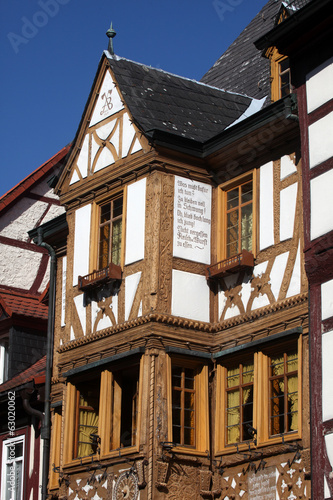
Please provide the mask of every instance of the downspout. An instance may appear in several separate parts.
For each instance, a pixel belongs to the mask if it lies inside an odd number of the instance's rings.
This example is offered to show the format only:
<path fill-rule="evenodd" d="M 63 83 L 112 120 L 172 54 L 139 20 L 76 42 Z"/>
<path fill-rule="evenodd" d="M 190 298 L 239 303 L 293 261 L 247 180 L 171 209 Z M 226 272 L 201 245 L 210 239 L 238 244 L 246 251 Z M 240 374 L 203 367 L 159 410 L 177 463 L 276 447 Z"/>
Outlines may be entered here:
<path fill-rule="evenodd" d="M 42 481 L 42 500 L 46 500 L 48 495 L 47 490 L 49 467 L 50 443 L 50 404 L 51 378 L 53 359 L 54 318 L 55 312 L 55 295 L 56 273 L 56 254 L 54 248 L 45 242 L 43 240 L 43 232 L 42 228 L 37 228 L 37 241 L 35 241 L 38 245 L 47 249 L 50 256 L 50 271 L 49 294 L 48 320 L 47 331 L 46 365 L 45 386 L 44 419 L 41 430 L 41 437 L 44 441 L 43 448 Z"/>

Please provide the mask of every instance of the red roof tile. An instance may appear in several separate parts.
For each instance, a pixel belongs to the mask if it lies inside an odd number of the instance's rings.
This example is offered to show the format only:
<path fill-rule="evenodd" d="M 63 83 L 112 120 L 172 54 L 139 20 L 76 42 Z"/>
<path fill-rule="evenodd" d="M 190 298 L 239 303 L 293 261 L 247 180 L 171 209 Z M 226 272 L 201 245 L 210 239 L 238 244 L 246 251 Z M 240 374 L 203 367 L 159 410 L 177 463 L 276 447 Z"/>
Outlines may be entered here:
<path fill-rule="evenodd" d="M 21 181 L 14 187 L 2 196 L 0 198 L 0 212 L 5 209 L 15 201 L 21 195 L 30 188 L 37 182 L 45 175 L 52 172 L 53 167 L 63 159 L 67 154 L 70 148 L 70 144 L 62 149 L 52 157 L 48 161 L 43 164 Z"/>
<path fill-rule="evenodd" d="M 0 394 L 14 388 L 18 387 L 29 382 L 33 381 L 35 377 L 39 377 L 45 374 L 46 362 L 46 355 L 39 360 L 31 366 L 22 372 L 0 385 Z"/>
<path fill-rule="evenodd" d="M 14 315 L 19 316 L 23 316 L 47 320 L 48 316 L 48 307 L 43 303 L 39 301 L 39 296 L 36 296 L 28 294 L 23 294 L 12 290 L 4 289 L 0 289 L 0 304 L 3 309 L 8 316 L 11 317 Z"/>

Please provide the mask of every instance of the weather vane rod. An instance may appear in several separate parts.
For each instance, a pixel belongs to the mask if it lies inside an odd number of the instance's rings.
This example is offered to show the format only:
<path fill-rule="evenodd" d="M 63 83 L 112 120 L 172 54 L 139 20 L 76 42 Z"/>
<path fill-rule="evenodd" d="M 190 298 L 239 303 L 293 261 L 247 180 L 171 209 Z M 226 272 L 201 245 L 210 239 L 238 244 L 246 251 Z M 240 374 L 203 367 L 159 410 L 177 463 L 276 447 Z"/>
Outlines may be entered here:
<path fill-rule="evenodd" d="M 113 39 L 116 35 L 116 31 L 113 28 L 112 22 L 111 21 L 111 25 L 109 29 L 107 30 L 106 35 L 107 35 L 109 39 L 108 50 L 111 55 L 114 55 L 113 43 Z"/>

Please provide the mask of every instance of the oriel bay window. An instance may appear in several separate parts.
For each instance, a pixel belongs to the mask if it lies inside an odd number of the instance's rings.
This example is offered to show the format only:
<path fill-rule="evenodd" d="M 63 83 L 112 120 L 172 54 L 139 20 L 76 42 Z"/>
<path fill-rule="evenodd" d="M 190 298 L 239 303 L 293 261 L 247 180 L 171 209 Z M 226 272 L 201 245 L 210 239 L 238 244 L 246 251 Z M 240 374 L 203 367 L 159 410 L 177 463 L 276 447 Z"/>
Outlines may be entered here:
<path fill-rule="evenodd" d="M 288 341 L 279 346 L 266 347 L 260 350 L 228 359 L 221 360 L 217 367 L 216 429 L 216 448 L 219 452 L 232 451 L 236 448 L 245 449 L 251 444 L 259 445 L 279 442 L 300 437 L 301 431 L 301 415 L 300 411 L 301 387 L 301 336 L 298 340 Z"/>
<path fill-rule="evenodd" d="M 114 367 L 102 371 L 94 376 L 67 383 L 67 393 L 65 423 L 65 463 L 69 464 L 77 459 L 81 461 L 97 454 L 101 456 L 110 456 L 121 453 L 129 453 L 137 450 L 139 443 L 138 431 L 140 423 L 140 376 L 139 363 L 138 361 L 124 369 Z"/>
<path fill-rule="evenodd" d="M 169 401 L 169 440 L 173 442 L 178 449 L 188 453 L 203 452 L 208 449 L 208 421 L 208 367 L 188 360 L 169 359 L 169 393 L 168 397 Z"/>

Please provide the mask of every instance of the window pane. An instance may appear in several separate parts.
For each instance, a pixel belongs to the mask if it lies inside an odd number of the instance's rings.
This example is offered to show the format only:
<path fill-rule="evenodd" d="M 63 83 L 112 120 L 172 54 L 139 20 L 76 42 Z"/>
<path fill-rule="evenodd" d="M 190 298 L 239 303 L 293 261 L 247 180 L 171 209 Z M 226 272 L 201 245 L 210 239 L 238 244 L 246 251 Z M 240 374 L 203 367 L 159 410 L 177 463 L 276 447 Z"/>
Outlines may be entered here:
<path fill-rule="evenodd" d="M 112 251 L 111 262 L 117 265 L 120 265 L 121 257 L 121 247 L 122 225 L 122 220 L 120 219 L 113 223 L 112 244 Z"/>
<path fill-rule="evenodd" d="M 252 252 L 252 233 L 253 229 L 252 218 L 252 203 L 241 208 L 241 248 L 240 250 L 244 249 Z"/>
<path fill-rule="evenodd" d="M 172 411 L 173 441 L 181 445 L 195 446 L 195 386 L 194 369 L 175 366 L 172 369 Z"/>
<path fill-rule="evenodd" d="M 195 442 L 194 441 L 194 429 L 192 428 L 186 428 L 185 426 L 184 433 L 184 444 L 190 446 L 194 446 Z"/>
<path fill-rule="evenodd" d="M 110 210 L 111 210 L 110 203 L 108 203 L 106 204 L 101 206 L 101 214 L 100 223 L 102 224 L 110 220 L 111 213 Z"/>
<path fill-rule="evenodd" d="M 229 210 L 238 206 L 239 204 L 239 191 L 238 187 L 236 188 L 231 190 L 227 192 L 227 210 Z"/>
<path fill-rule="evenodd" d="M 254 365 L 252 362 L 251 364 L 243 365 L 243 373 L 242 371 L 243 377 L 243 384 L 253 382 L 254 376 Z"/>
<path fill-rule="evenodd" d="M 245 203 L 252 201 L 252 195 L 253 197 L 252 190 L 252 181 L 241 186 L 241 202 L 242 204 Z"/>
<path fill-rule="evenodd" d="M 283 374 L 284 370 L 284 359 L 283 354 L 282 356 L 276 357 L 271 358 L 271 365 L 272 375 L 276 376 L 279 375 Z"/>
<path fill-rule="evenodd" d="M 99 395 L 100 389 L 98 380 L 92 380 L 78 385 L 77 389 L 79 392 L 79 399 L 77 411 L 78 412 L 77 447 L 76 457 L 82 457 L 96 453 L 97 445 L 94 441 L 92 434 L 98 434 L 99 404 Z"/>
<path fill-rule="evenodd" d="M 122 391 L 121 394 L 121 414 L 120 445 L 123 447 L 131 446 L 135 445 L 136 439 L 136 416 L 138 397 L 138 384 L 139 374 L 138 370 L 135 370 L 131 373 L 122 373 L 121 382 Z"/>
<path fill-rule="evenodd" d="M 122 197 L 118 198 L 113 201 L 113 219 L 122 215 L 123 199 Z"/>
<path fill-rule="evenodd" d="M 238 211 L 234 211 L 227 214 L 227 257 L 230 257 L 238 253 L 238 229 L 239 231 L 238 222 Z"/>
<path fill-rule="evenodd" d="M 296 351 L 295 353 L 287 354 L 287 372 L 292 372 L 297 370 L 298 364 L 298 359 Z"/>
<path fill-rule="evenodd" d="M 193 389 L 194 387 L 194 370 L 192 369 L 186 369 L 184 370 L 185 376 L 185 388 L 189 389 Z"/>
<path fill-rule="evenodd" d="M 227 373 L 227 385 L 228 389 L 230 387 L 238 386 L 240 381 L 239 371 L 239 367 L 236 367 L 238 368 L 228 370 Z"/>

